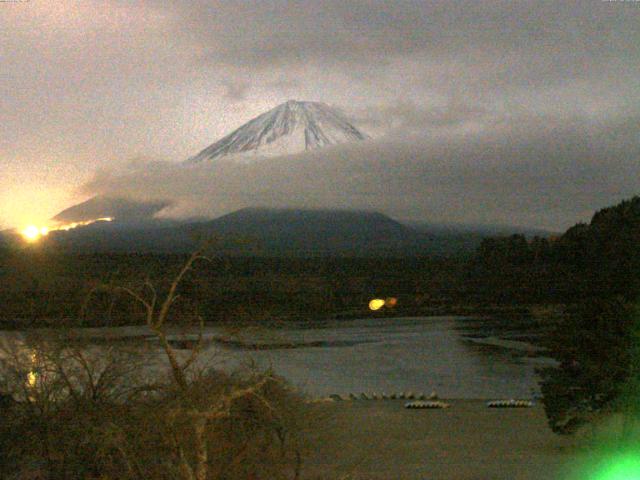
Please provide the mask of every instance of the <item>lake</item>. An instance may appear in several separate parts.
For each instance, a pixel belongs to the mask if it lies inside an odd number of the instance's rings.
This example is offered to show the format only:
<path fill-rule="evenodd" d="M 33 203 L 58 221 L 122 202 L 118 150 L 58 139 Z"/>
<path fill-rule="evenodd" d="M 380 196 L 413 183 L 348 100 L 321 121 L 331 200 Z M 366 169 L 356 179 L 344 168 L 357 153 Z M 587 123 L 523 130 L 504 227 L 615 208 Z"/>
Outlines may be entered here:
<path fill-rule="evenodd" d="M 226 345 L 215 344 L 203 351 L 203 359 L 207 364 L 229 369 L 248 362 L 253 362 L 263 367 L 272 366 L 275 371 L 303 390 L 314 396 L 337 394 L 384 392 L 388 394 L 408 391 L 428 394 L 434 391 L 442 398 L 481 399 L 512 397 L 530 398 L 539 392 L 535 367 L 554 363 L 549 359 L 536 355 L 536 348 L 528 343 L 509 339 L 508 334 L 502 333 L 501 338 L 486 335 L 482 320 L 457 317 L 425 317 L 421 318 L 383 318 L 327 322 L 320 324 L 290 326 L 244 333 L 240 338 L 241 343 Z M 220 334 L 213 330 L 207 329 L 207 336 Z"/>
<path fill-rule="evenodd" d="M 459 317 L 414 317 L 410 318 L 376 318 L 292 324 L 285 323 L 276 328 L 243 329 L 232 335 L 228 330 L 207 326 L 204 331 L 205 346 L 197 363 L 202 367 L 212 367 L 229 371 L 249 364 L 270 368 L 313 397 L 324 397 L 332 394 L 391 393 L 409 392 L 429 394 L 434 391 L 442 398 L 475 399 L 510 398 L 532 398 L 539 392 L 535 367 L 552 364 L 550 359 L 542 357 L 536 347 L 521 339 L 532 332 L 511 331 L 495 320 Z M 82 329 L 82 333 L 95 341 L 116 337 L 147 344 L 147 352 L 155 357 L 161 351 L 153 346 L 157 340 L 146 327 L 131 327 Z M 172 332 L 170 337 L 183 356 L 188 354 L 188 342 L 193 343 L 194 336 Z M 7 340 L 21 336 L 18 332 L 0 332 L 0 336 Z"/>

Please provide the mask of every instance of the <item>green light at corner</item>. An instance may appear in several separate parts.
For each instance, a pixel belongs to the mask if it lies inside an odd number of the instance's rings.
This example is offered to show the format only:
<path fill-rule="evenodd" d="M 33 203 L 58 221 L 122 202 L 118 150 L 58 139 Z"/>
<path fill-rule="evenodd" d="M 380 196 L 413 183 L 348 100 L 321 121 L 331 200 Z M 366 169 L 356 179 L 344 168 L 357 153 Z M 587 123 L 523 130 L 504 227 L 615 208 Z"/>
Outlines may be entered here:
<path fill-rule="evenodd" d="M 594 480 L 640 480 L 640 452 L 635 452 L 631 454 L 620 455 L 603 462 L 598 466 L 593 475 L 588 478 Z"/>

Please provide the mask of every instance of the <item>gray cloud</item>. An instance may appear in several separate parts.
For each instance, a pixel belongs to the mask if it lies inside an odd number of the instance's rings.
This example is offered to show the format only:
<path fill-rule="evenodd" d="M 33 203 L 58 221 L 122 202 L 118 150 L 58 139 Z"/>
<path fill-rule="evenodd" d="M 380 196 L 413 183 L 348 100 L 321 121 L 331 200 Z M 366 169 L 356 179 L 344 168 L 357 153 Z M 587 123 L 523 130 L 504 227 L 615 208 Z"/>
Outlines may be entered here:
<path fill-rule="evenodd" d="M 640 109 L 640 10 L 635 2 L 578 1 L 438 0 L 269 0 L 193 0 L 124 2 L 120 0 L 0 3 L 0 57 L 2 61 L 0 108 L 0 165 L 3 175 L 0 191 L 0 220 L 7 225 L 48 218 L 91 192 L 76 193 L 77 186 L 87 181 L 96 169 L 118 170 L 126 158 L 145 155 L 179 161 L 185 159 L 243 123 L 288 98 L 323 101 L 343 108 L 379 141 L 365 154 L 375 156 L 379 147 L 391 162 L 393 147 L 415 169 L 413 158 L 422 158 L 433 168 L 446 160 L 454 163 L 426 171 L 440 183 L 427 183 L 424 192 L 433 191 L 430 202 L 406 206 L 408 216 L 428 204 L 441 220 L 471 218 L 470 212 L 459 205 L 486 200 L 488 208 L 503 197 L 486 194 L 499 188 L 484 164 L 463 169 L 451 154 L 464 148 L 468 157 L 486 159 L 494 147 L 488 138 L 532 139 L 525 148 L 537 152 L 534 139 L 562 150 L 539 153 L 558 160 L 543 171 L 511 158 L 522 158 L 519 151 L 492 157 L 493 173 L 508 187 L 518 180 L 550 194 L 556 178 L 574 171 L 583 182 L 581 190 L 564 199 L 579 216 L 616 188 L 589 150 L 577 155 L 580 145 L 563 144 L 569 137 L 591 146 L 593 137 L 616 136 L 622 118 L 631 123 Z M 515 195 L 499 214 L 508 223 L 564 224 L 570 206 L 549 204 L 535 213 Z M 598 156 L 622 168 L 622 160 L 634 156 L 635 141 L 630 134 Z M 363 200 L 386 190 L 371 181 L 351 185 Z M 275 182 L 285 173 L 274 167 L 260 172 L 262 182 Z M 353 173 L 355 181 L 373 174 L 341 167 L 345 175 Z M 620 192 L 632 191 L 630 178 L 621 176 Z M 588 135 L 567 136 L 573 126 Z M 533 137 L 527 130 L 532 123 L 540 133 Z M 385 179 L 389 172 L 381 170 L 373 175 Z M 392 200 L 394 211 L 402 213 L 397 200 Z M 459 188 L 458 174 L 469 186 Z M 317 183 L 314 195 L 324 198 Z M 453 197 L 444 201 L 446 188 Z M 374 163 L 368 169 L 388 166 Z"/>
<path fill-rule="evenodd" d="M 573 1 L 437 1 L 411 0 L 398 1 L 358 0 L 347 2 L 337 0 L 313 1 L 266 1 L 173 3 L 179 31 L 197 45 L 201 62 L 256 70 L 256 68 L 287 67 L 317 63 L 327 67 L 371 70 L 385 67 L 395 60 L 405 60 L 413 64 L 417 61 L 429 69 L 445 70 L 488 88 L 510 85 L 546 87 L 555 82 L 586 79 L 615 69 L 629 73 L 637 72 L 638 47 L 637 8 L 633 5 L 613 5 L 609 2 Z"/>
<path fill-rule="evenodd" d="M 449 129 L 462 128 L 476 122 L 482 123 L 495 121 L 496 112 L 489 112 L 486 107 L 479 104 L 466 103 L 458 99 L 453 99 L 445 105 L 429 107 L 421 106 L 411 102 L 398 101 L 395 105 L 372 106 L 366 107 L 353 113 L 354 121 L 365 128 L 369 126 L 373 129 L 391 132 L 418 133 L 441 128 Z"/>
<path fill-rule="evenodd" d="M 210 47 L 206 53 L 212 58 L 223 58 L 231 64 L 265 62 L 281 60 L 307 60 L 311 57 L 335 57 L 350 61 L 363 60 L 360 56 L 373 54 L 379 57 L 437 51 L 445 55 L 463 51 L 487 51 L 494 52 L 537 50 L 541 48 L 557 47 L 549 56 L 571 48 L 575 56 L 625 52 L 634 49 L 629 36 L 637 37 L 633 6 L 613 6 L 597 2 L 569 1 L 463 1 L 458 2 L 413 0 L 394 1 L 366 0 L 312 2 L 308 1 L 254 1 L 206 1 L 172 2 L 174 10 L 193 37 L 205 40 Z"/>
<path fill-rule="evenodd" d="M 250 83 L 245 81 L 239 81 L 232 79 L 226 79 L 221 81 L 226 89 L 225 98 L 230 102 L 237 102 L 241 101 L 246 100 L 248 93 L 251 87 Z"/>
<path fill-rule="evenodd" d="M 561 230 L 580 220 L 587 220 L 594 210 L 637 192 L 640 169 L 640 141 L 636 129 L 640 116 L 631 117 L 620 117 L 606 127 L 577 118 L 523 117 L 480 134 L 457 133 L 441 134 L 417 140 L 380 140 L 335 147 L 301 155 L 240 164 L 230 160 L 207 165 L 186 166 L 157 162 L 126 172 L 101 174 L 86 186 L 87 192 L 128 196 L 140 200 L 169 199 L 176 205 L 164 213 L 170 216 L 216 216 L 247 206 L 275 206 L 352 208 L 380 210 L 397 218 L 437 222 L 462 222 L 513 223 Z"/>

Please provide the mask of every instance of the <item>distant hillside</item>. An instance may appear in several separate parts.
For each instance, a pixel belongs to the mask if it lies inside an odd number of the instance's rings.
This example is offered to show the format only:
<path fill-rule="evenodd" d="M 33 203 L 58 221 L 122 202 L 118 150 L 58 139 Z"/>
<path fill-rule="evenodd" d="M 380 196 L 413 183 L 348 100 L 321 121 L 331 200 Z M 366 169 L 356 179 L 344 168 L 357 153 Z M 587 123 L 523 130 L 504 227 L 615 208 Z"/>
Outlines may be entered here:
<path fill-rule="evenodd" d="M 88 201 L 90 216 L 98 212 L 109 212 L 102 207 L 110 205 L 127 214 L 112 222 L 100 222 L 66 231 L 52 231 L 43 241 L 43 247 L 73 253 L 189 253 L 207 239 L 215 236 L 220 253 L 232 255 L 287 256 L 302 257 L 306 256 L 399 257 L 424 256 L 470 256 L 497 227 L 415 224 L 404 224 L 378 212 L 335 210 L 245 208 L 213 220 L 184 221 L 152 219 L 145 213 L 161 205 L 131 205 L 119 202 Z M 499 227 L 501 232 L 518 233 L 519 228 Z M 93 206 L 101 209 L 93 211 Z"/>
<path fill-rule="evenodd" d="M 61 251 L 69 253 L 160 253 L 164 254 L 175 253 L 187 253 L 193 251 L 197 245 L 182 223 L 154 221 L 145 220 L 144 222 L 122 224 L 116 221 L 109 223 L 98 223 L 73 229 L 68 231 L 52 231 L 44 241 L 44 248 Z"/>
<path fill-rule="evenodd" d="M 236 255 L 297 256 L 408 256 L 428 253 L 430 247 L 428 236 L 403 225 L 382 214 L 373 212 L 330 210 L 267 209 L 246 208 L 211 221 L 171 224 L 163 223 L 145 224 L 138 228 L 131 225 L 122 226 L 116 222 L 90 225 L 65 232 L 52 232 L 46 240 L 49 247 L 72 251 L 95 252 L 130 252 L 181 253 L 192 251 L 203 241 L 209 238 L 215 238 L 221 253 Z"/>
<path fill-rule="evenodd" d="M 154 202 L 142 202 L 134 201 L 122 198 L 103 196 L 96 196 L 86 201 L 68 208 L 57 214 L 53 219 L 55 222 L 66 223 L 91 221 L 99 218 L 110 217 L 118 219 L 121 223 L 146 221 L 151 219 L 158 212 L 169 205 L 169 202 L 158 201 Z"/>
<path fill-rule="evenodd" d="M 523 235 L 528 238 L 539 237 L 546 238 L 557 235 L 549 231 L 537 229 L 528 229 L 523 227 L 500 225 L 462 224 L 445 224 L 410 222 L 406 225 L 432 239 L 431 250 L 432 254 L 448 256 L 455 255 L 471 256 L 480 246 L 484 239 L 514 235 Z"/>
<path fill-rule="evenodd" d="M 243 239 L 255 241 L 254 250 L 277 254 L 304 256 L 332 255 L 355 256 L 383 255 L 402 256 L 407 254 L 426 253 L 427 249 L 428 237 L 380 213 L 374 212 L 334 210 L 267 209 L 255 208 L 246 208 L 195 227 L 196 232 L 211 233 L 226 239 Z"/>
<path fill-rule="evenodd" d="M 452 224 L 440 223 L 405 222 L 405 224 L 417 230 L 440 236 L 455 235 L 462 235 L 471 234 L 483 238 L 487 237 L 504 236 L 520 234 L 530 238 L 537 236 L 542 237 L 558 236 L 561 232 L 555 232 L 548 230 L 506 225 L 463 224 L 453 223 Z"/>

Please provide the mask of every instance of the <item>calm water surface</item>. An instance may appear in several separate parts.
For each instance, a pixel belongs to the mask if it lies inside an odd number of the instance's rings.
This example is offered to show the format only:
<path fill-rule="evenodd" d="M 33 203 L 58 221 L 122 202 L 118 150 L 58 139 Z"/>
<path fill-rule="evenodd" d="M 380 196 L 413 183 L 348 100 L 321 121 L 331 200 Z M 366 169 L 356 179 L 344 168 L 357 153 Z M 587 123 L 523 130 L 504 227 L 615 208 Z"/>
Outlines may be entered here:
<path fill-rule="evenodd" d="M 530 346 L 519 342 L 503 342 L 511 348 L 506 348 L 497 338 L 473 339 L 478 333 L 478 321 L 468 322 L 460 317 L 429 317 L 425 318 L 389 318 L 343 321 L 311 326 L 297 326 L 247 333 L 240 337 L 242 341 L 253 344 L 272 345 L 273 349 L 259 350 L 247 348 L 211 346 L 203 353 L 206 363 L 229 369 L 247 362 L 254 362 L 263 367 L 272 366 L 275 371 L 310 394 L 319 396 L 366 392 L 400 392 L 429 393 L 434 390 L 443 398 L 467 398 L 530 397 L 538 392 L 535 367 L 550 363 L 548 359 L 528 356 L 527 351 Z M 298 344 L 298 348 L 278 348 L 288 342 Z M 208 334 L 218 334 L 213 329 Z"/>
<path fill-rule="evenodd" d="M 242 334 L 231 337 L 228 331 L 213 327 L 205 328 L 206 347 L 198 358 L 201 366 L 231 370 L 247 364 L 269 367 L 312 396 L 326 396 L 331 394 L 388 393 L 410 392 L 430 394 L 434 390 L 441 398 L 529 398 L 539 393 L 535 367 L 552 363 L 547 359 L 530 355 L 534 347 L 526 343 L 515 341 L 523 332 L 495 332 L 490 321 L 457 317 L 427 317 L 423 318 L 380 318 L 293 325 L 289 324 L 274 329 L 243 330 Z M 113 329 L 83 329 L 83 333 L 96 340 L 111 336 L 134 337 L 140 342 L 151 333 L 144 327 L 125 327 Z M 0 332 L 0 337 L 11 342 L 18 332 Z M 213 339 L 231 338 L 240 344 L 220 344 Z M 153 348 L 150 355 L 160 355 L 160 350 Z M 184 340 L 182 335 L 173 335 L 173 339 Z"/>

